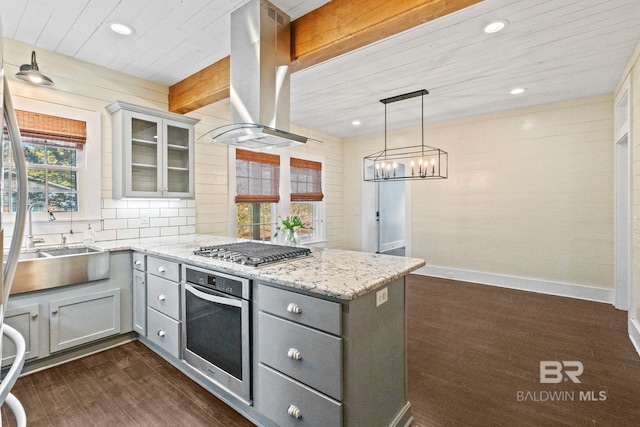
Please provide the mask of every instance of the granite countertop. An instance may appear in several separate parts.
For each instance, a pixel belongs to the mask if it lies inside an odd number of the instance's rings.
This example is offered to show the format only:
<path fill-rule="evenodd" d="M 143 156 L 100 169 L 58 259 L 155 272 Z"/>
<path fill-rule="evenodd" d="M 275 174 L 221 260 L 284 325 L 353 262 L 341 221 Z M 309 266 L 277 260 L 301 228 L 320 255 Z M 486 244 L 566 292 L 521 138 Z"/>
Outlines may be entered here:
<path fill-rule="evenodd" d="M 425 260 L 419 259 L 326 248 L 311 248 L 311 256 L 280 263 L 256 267 L 251 267 L 194 255 L 193 250 L 201 246 L 218 245 L 237 242 L 238 239 L 199 234 L 156 238 L 132 239 L 120 241 L 99 242 L 94 245 L 107 250 L 134 250 L 157 256 L 173 259 L 178 262 L 238 275 L 253 279 L 262 280 L 343 300 L 351 300 L 381 287 L 425 265 Z"/>

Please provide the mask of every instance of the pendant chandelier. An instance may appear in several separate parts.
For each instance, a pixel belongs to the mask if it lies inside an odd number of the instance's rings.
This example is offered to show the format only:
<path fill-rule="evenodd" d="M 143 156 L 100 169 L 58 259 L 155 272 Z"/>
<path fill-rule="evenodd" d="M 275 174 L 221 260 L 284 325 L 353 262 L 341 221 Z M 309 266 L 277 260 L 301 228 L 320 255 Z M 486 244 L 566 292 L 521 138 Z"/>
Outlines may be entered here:
<path fill-rule="evenodd" d="M 378 182 L 412 180 L 443 179 L 448 178 L 448 152 L 424 144 L 424 96 L 429 92 L 424 89 L 380 100 L 385 106 L 384 150 L 366 156 L 363 160 L 363 175 L 364 181 Z M 422 101 L 421 120 L 421 145 L 392 148 L 387 148 L 387 105 L 396 102 L 414 98 L 420 96 Z"/>

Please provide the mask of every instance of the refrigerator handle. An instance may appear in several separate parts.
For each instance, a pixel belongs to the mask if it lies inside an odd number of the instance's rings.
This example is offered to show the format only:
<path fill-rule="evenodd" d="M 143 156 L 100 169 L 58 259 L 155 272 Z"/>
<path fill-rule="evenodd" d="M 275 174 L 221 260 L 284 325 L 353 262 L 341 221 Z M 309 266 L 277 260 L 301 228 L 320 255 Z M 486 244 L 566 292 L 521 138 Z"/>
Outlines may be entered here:
<path fill-rule="evenodd" d="M 5 264 L 3 273 L 4 293 L 2 297 L 3 306 L 6 307 L 21 250 L 27 211 L 27 175 L 25 159 L 21 136 L 18 125 L 9 90 L 7 79 L 4 79 L 4 115 L 13 154 L 16 169 L 17 187 L 16 209 L 14 229 L 7 259 Z"/>

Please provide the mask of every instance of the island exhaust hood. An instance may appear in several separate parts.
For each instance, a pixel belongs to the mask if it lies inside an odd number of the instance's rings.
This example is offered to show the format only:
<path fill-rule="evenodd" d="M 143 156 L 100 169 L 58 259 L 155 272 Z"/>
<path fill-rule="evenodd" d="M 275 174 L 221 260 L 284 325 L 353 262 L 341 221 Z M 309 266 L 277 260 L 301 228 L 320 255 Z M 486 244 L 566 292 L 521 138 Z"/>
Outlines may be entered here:
<path fill-rule="evenodd" d="M 236 146 L 253 150 L 260 150 L 306 143 L 309 138 L 289 133 L 290 113 L 290 17 L 265 0 L 254 0 L 231 12 L 230 98 L 231 106 L 231 124 L 217 128 L 202 136 L 199 140 Z"/>

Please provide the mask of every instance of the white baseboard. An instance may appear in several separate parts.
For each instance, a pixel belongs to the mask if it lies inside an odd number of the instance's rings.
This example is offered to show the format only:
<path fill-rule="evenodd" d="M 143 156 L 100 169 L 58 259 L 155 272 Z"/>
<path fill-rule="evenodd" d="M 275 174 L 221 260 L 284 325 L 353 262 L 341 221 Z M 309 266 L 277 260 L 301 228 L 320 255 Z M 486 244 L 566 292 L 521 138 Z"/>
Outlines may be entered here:
<path fill-rule="evenodd" d="M 629 319 L 628 326 L 629 336 L 638 354 L 640 355 L 640 323 L 635 319 Z"/>
<path fill-rule="evenodd" d="M 430 276 L 463 281 L 514 289 L 560 296 L 613 304 L 615 295 L 614 290 L 581 285 L 520 277 L 473 271 L 433 266 L 425 266 L 412 273 Z"/>

